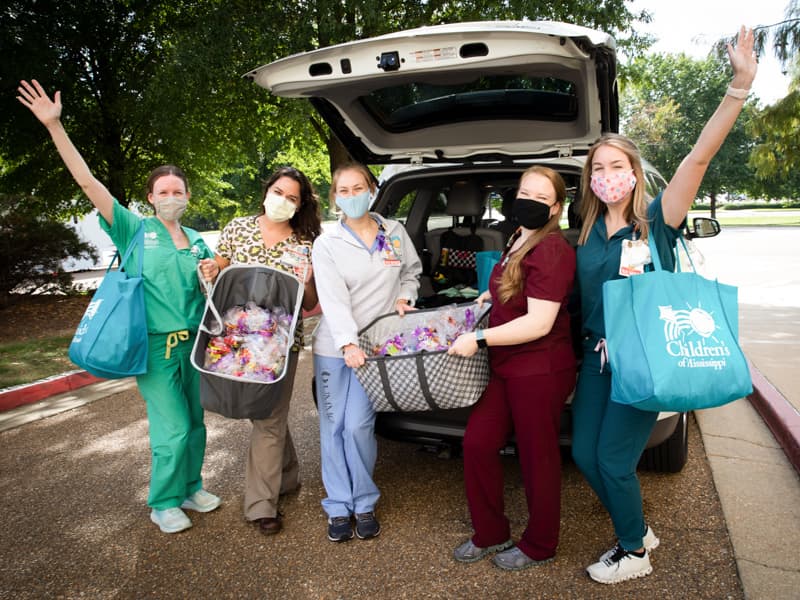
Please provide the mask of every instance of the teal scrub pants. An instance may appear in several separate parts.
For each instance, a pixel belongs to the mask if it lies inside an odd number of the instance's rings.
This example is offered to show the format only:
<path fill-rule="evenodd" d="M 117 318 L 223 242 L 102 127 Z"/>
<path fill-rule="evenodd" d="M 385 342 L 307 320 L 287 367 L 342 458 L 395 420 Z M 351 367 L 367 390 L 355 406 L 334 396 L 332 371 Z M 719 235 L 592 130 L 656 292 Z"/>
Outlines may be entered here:
<path fill-rule="evenodd" d="M 206 443 L 206 431 L 199 396 L 199 372 L 192 367 L 190 360 L 194 336 L 185 331 L 167 334 L 149 334 L 149 353 L 147 374 L 137 377 L 138 388 L 146 403 L 149 425 L 149 433 L 152 459 L 151 468 L 151 477 L 148 505 L 159 510 L 180 506 L 186 498 L 202 487 L 201 472 Z"/>
<path fill-rule="evenodd" d="M 594 342 L 584 344 L 584 356 L 572 405 L 573 424 L 572 451 L 574 460 L 610 515 L 619 543 L 627 550 L 637 550 L 643 546 L 642 540 L 645 530 L 641 491 L 636 468 L 657 419 L 657 413 L 640 410 L 610 401 L 611 373 L 607 363 L 600 373 L 600 354 L 594 351 Z"/>

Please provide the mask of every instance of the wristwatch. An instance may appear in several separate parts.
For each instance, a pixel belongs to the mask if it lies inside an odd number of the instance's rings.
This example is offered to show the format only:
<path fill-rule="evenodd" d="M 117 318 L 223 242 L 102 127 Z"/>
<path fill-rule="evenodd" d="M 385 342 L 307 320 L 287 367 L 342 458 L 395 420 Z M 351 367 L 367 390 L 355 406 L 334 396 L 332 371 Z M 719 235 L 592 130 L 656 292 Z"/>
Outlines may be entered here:
<path fill-rule="evenodd" d="M 478 348 L 487 348 L 488 346 L 487 340 L 485 338 L 483 329 L 476 329 L 475 331 L 476 337 L 476 341 Z"/>

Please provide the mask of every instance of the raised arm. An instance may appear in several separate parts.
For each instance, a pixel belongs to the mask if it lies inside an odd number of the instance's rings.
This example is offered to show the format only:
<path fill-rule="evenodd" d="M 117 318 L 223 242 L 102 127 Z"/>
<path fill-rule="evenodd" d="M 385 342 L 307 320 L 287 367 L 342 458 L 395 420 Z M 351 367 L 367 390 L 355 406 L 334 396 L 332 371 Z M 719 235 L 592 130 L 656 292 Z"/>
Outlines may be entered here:
<path fill-rule="evenodd" d="M 47 129 L 64 163 L 80 187 L 106 221 L 111 225 L 113 217 L 113 197 L 109 191 L 90 171 L 82 156 L 69 138 L 60 120 L 62 108 L 60 97 L 60 92 L 56 91 L 52 101 L 40 84 L 34 79 L 30 83 L 24 80 L 20 82 L 18 100 L 32 112 L 36 117 Z"/>
<path fill-rule="evenodd" d="M 663 193 L 662 202 L 663 215 L 666 223 L 677 228 L 686 216 L 699 188 L 709 164 L 718 151 L 734 124 L 742 108 L 757 71 L 757 61 L 753 51 L 754 37 L 752 29 L 741 27 L 735 49 L 729 44 L 727 49 L 734 76 L 729 91 L 737 96 L 726 93 L 717 109 L 706 124 L 693 148 L 683 160 Z M 740 94 L 736 92 L 745 90 Z"/>

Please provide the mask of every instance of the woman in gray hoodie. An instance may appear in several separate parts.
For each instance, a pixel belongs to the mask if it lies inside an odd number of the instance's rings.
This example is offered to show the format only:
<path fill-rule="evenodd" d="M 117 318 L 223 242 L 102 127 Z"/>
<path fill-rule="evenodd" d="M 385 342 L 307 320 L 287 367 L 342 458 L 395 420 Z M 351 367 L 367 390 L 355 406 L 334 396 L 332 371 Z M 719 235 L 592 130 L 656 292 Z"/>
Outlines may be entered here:
<path fill-rule="evenodd" d="M 366 356 L 358 346 L 358 332 L 378 316 L 395 311 L 401 315 L 411 309 L 417 294 L 421 264 L 412 241 L 401 224 L 368 211 L 375 185 L 368 169 L 361 164 L 348 164 L 337 169 L 333 175 L 330 197 L 344 214 L 338 223 L 315 240 L 312 258 L 319 300 L 323 314 L 313 340 L 314 365 L 320 421 L 322 475 L 327 495 L 322 504 L 328 518 L 328 538 L 336 543 L 353 538 L 353 518 L 359 539 L 368 539 L 378 535 L 381 529 L 373 511 L 380 494 L 372 478 L 377 452 L 377 444 L 374 433 L 375 412 L 354 371 L 365 363 Z"/>

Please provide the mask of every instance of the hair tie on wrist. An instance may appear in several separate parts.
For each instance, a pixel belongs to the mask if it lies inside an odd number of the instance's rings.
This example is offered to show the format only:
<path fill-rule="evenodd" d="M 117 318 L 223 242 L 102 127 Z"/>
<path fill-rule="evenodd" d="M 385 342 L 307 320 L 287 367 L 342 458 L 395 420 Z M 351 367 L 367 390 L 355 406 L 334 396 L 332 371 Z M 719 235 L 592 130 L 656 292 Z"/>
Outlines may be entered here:
<path fill-rule="evenodd" d="M 736 99 L 743 100 L 747 98 L 751 89 L 735 88 L 729 85 L 726 91 L 726 95 L 730 96 Z"/>

